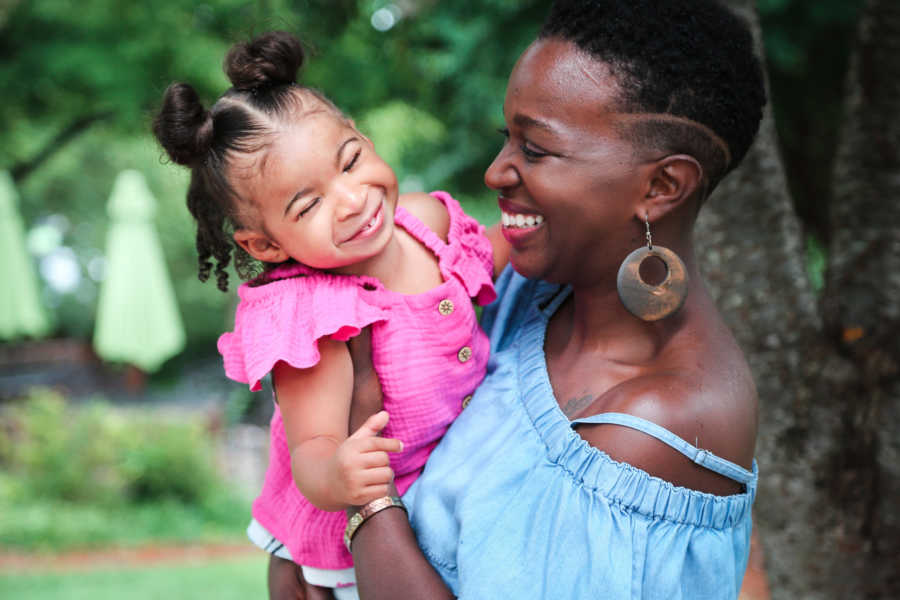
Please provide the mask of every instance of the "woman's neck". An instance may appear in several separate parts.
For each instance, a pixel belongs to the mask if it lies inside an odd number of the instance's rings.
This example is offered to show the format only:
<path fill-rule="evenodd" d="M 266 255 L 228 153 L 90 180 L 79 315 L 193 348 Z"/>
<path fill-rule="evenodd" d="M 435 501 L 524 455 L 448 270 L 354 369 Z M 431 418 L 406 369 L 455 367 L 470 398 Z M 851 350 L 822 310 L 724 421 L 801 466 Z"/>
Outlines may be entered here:
<path fill-rule="evenodd" d="M 675 314 L 655 322 L 646 322 L 629 313 L 620 300 L 615 283 L 615 278 L 612 273 L 597 282 L 573 283 L 573 293 L 551 320 L 558 320 L 551 329 L 557 333 L 555 350 L 568 354 L 589 353 L 616 362 L 627 364 L 646 364 L 661 352 L 675 333 L 682 329 L 690 314 L 708 298 L 691 251 L 687 249 L 681 252 L 689 277 L 688 295 L 682 308 Z"/>

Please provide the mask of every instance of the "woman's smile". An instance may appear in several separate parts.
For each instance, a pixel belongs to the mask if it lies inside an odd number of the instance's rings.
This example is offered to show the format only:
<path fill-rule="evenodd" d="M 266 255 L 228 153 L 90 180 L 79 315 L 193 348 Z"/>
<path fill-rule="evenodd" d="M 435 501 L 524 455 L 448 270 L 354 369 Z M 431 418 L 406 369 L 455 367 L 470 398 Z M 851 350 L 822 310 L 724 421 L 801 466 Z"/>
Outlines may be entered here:
<path fill-rule="evenodd" d="M 544 227 L 544 219 L 543 215 L 533 213 L 509 208 L 501 208 L 502 235 L 513 247 L 520 246 L 533 236 L 536 232 Z"/>

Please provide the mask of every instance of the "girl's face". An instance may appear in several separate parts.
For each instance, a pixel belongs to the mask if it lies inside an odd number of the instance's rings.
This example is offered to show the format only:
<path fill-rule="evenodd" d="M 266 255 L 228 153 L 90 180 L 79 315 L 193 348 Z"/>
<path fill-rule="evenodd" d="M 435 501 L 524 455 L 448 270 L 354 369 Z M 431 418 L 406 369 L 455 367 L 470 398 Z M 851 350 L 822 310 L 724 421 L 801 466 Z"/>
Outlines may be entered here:
<path fill-rule="evenodd" d="M 646 168 L 635 159 L 633 145 L 621 137 L 616 128 L 615 103 L 617 85 L 604 65 L 581 53 L 572 43 L 550 38 L 534 42 L 520 58 L 509 79 L 504 108 L 506 143 L 485 174 L 486 185 L 499 191 L 499 204 L 503 214 L 503 233 L 511 245 L 511 262 L 516 271 L 528 277 L 557 282 L 590 284 L 604 277 L 615 277 L 615 270 L 627 254 L 641 244 L 637 202 L 645 193 L 641 169 Z"/>
<path fill-rule="evenodd" d="M 367 262 L 381 254 L 393 235 L 393 218 L 398 196 L 398 187 L 395 173 L 377 154 L 370 140 L 357 131 L 352 123 L 327 109 L 306 114 L 276 134 L 272 143 L 265 151 L 248 162 L 232 169 L 231 178 L 238 189 L 252 199 L 257 208 L 257 222 L 254 227 L 235 231 L 235 240 L 257 259 L 275 263 L 291 258 L 310 267 L 357 274 L 365 273 Z"/>

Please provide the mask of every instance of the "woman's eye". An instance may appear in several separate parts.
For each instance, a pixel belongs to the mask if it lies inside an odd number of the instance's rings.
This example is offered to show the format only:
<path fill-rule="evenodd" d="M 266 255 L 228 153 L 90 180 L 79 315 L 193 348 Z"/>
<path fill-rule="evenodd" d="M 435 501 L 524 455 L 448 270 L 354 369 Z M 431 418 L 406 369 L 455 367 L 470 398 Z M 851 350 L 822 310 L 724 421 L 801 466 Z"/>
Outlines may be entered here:
<path fill-rule="evenodd" d="M 528 161 L 535 161 L 548 155 L 549 153 L 529 146 L 529 142 L 525 142 L 519 145 L 519 147 L 522 153 Z M 510 139 L 510 132 L 508 128 L 501 128 L 496 130 L 508 140 Z"/>
<path fill-rule="evenodd" d="M 344 167 L 343 171 L 346 172 L 350 171 L 354 167 L 358 160 L 361 154 L 361 150 L 357 150 L 350 162 Z"/>
<path fill-rule="evenodd" d="M 312 201 L 307 204 L 298 214 L 298 218 L 304 216 L 313 208 L 319 203 L 320 197 L 315 197 Z"/>
<path fill-rule="evenodd" d="M 535 160 L 539 159 L 548 155 L 548 153 L 538 150 L 529 147 L 528 144 L 522 144 L 520 148 L 523 154 L 527 160 Z"/>

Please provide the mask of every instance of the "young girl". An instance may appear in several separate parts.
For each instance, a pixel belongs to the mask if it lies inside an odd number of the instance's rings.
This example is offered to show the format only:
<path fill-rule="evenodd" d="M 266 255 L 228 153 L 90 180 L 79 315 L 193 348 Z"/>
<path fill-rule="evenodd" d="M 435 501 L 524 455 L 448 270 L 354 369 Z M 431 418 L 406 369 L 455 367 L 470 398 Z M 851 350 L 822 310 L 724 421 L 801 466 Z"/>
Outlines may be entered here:
<path fill-rule="evenodd" d="M 249 537 L 272 553 L 300 564 L 306 582 L 354 595 L 352 560 L 342 541 L 347 520 L 342 509 L 385 496 L 392 477 L 401 495 L 419 474 L 429 454 L 484 376 L 489 343 L 477 323 L 471 299 L 483 305 L 494 300 L 492 248 L 482 226 L 464 214 L 457 202 L 445 193 L 399 195 L 395 173 L 376 153 L 371 142 L 323 94 L 295 83 L 304 56 L 299 42 L 287 33 L 273 32 L 230 49 L 224 66 L 233 86 L 207 111 L 191 86 L 175 83 L 168 88 L 153 131 L 173 161 L 192 169 L 187 204 L 198 225 L 197 241 L 201 280 L 207 280 L 214 260 L 219 289 L 228 289 L 225 269 L 234 248 L 237 271 L 245 278 L 251 257 L 264 265 L 264 273 L 240 287 L 234 331 L 221 336 L 218 344 L 228 376 L 258 390 L 263 376 L 272 372 L 277 402 L 271 425 L 270 462 L 261 494 L 254 503 Z M 346 342 L 371 325 L 371 358 L 382 387 L 384 410 L 348 436 L 348 422 L 353 383 L 353 365 Z"/>

